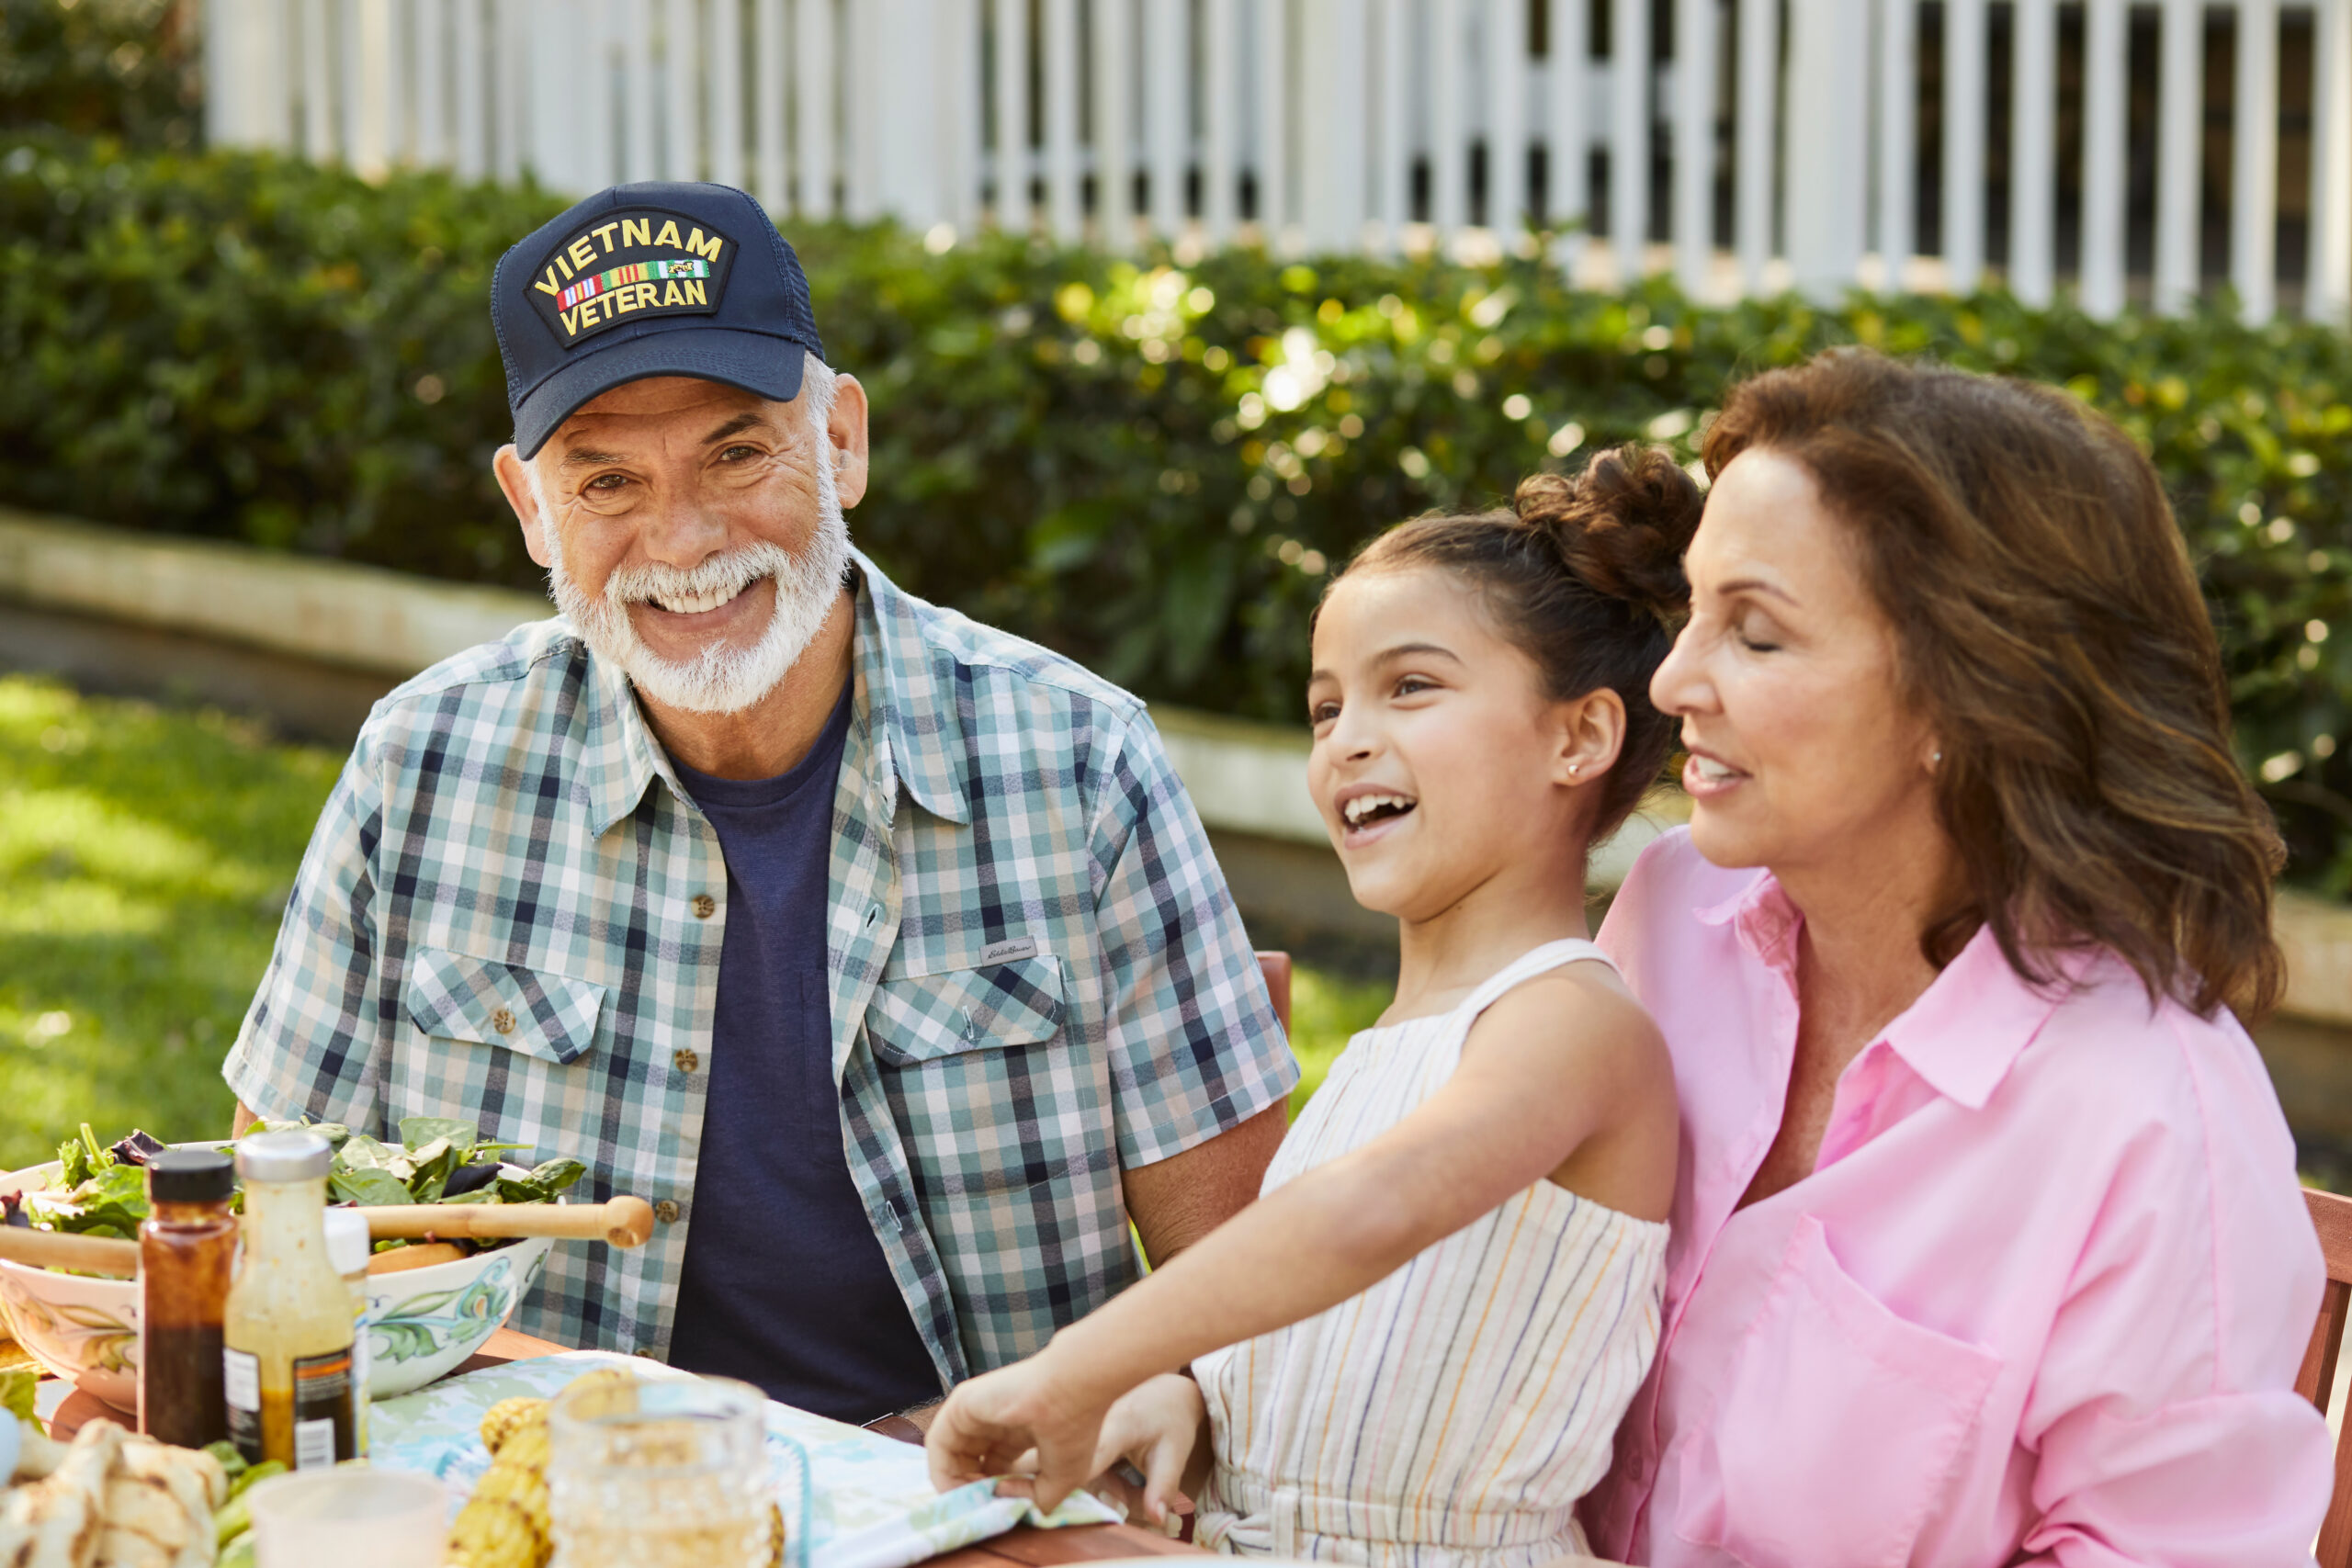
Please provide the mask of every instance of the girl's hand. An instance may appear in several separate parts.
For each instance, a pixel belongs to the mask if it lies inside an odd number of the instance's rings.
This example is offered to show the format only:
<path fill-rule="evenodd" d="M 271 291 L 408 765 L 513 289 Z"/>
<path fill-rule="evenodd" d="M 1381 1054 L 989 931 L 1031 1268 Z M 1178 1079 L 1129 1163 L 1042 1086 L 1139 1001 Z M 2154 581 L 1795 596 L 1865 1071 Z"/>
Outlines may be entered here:
<path fill-rule="evenodd" d="M 930 1427 L 925 1447 L 932 1481 L 941 1492 L 990 1476 L 1000 1477 L 999 1495 L 1030 1497 L 1047 1513 L 1100 1470 L 1091 1466 L 1105 1407 L 1087 1407 L 1073 1399 L 1047 1368 L 1048 1351 L 964 1382 L 952 1393 Z M 1015 1475 L 1032 1450 L 1035 1451 L 1034 1475 Z"/>
<path fill-rule="evenodd" d="M 1092 1472 L 1099 1477 L 1124 1459 L 1144 1474 L 1143 1512 L 1153 1525 L 1164 1524 L 1170 1505 L 1183 1495 L 1183 1479 L 1205 1420 L 1204 1404 L 1197 1384 L 1182 1374 L 1161 1374 L 1146 1382 L 1114 1404 L 1103 1418 L 1092 1462 Z"/>

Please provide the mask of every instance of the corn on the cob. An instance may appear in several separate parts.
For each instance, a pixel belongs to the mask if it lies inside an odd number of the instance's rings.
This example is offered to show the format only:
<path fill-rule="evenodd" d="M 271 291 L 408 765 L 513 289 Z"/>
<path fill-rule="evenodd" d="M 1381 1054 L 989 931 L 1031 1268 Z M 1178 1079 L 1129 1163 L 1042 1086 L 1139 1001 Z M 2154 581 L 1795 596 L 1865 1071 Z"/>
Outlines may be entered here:
<path fill-rule="evenodd" d="M 509 1436 L 498 1453 L 496 1463 L 544 1477 L 550 1453 L 550 1439 L 546 1421 L 525 1423 Z"/>
<path fill-rule="evenodd" d="M 480 1434 L 486 1449 L 495 1457 L 509 1435 L 520 1426 L 530 1420 L 544 1420 L 548 1402 L 543 1399 L 518 1397 L 498 1402 L 485 1415 L 480 1427 Z"/>
<path fill-rule="evenodd" d="M 483 1416 L 480 1435 L 494 1459 L 452 1527 L 447 1551 L 447 1568 L 545 1568 L 552 1553 L 547 1470 L 549 1456 L 548 1400 L 516 1398 L 500 1402 Z M 621 1409 L 633 1403 L 635 1378 L 617 1367 L 588 1373 L 570 1386 L 596 1390 L 591 1408 Z"/>
<path fill-rule="evenodd" d="M 535 1527 L 527 1513 L 508 1497 L 482 1497 L 479 1493 L 467 1504 L 451 1529 L 446 1554 L 447 1568 L 542 1568 L 551 1555 L 547 1535 Z"/>

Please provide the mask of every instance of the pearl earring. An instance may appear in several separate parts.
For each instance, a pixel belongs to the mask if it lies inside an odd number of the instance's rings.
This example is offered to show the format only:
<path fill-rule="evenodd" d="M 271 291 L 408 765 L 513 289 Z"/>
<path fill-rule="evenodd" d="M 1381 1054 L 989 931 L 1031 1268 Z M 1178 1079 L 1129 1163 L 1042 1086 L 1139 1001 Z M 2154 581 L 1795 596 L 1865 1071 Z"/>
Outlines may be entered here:
<path fill-rule="evenodd" d="M 1572 761 L 1568 770 L 1573 776 L 1580 772 L 1580 763 Z"/>

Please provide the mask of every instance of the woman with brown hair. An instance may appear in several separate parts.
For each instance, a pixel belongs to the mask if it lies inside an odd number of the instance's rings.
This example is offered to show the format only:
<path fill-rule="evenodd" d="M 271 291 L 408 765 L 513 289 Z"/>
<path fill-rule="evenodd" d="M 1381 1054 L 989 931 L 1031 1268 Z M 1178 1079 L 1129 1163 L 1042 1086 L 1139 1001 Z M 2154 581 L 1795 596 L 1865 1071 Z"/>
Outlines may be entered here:
<path fill-rule="evenodd" d="M 2278 839 L 2233 760 L 2216 639 L 2154 470 L 2120 431 L 2059 391 L 1843 351 L 1741 385 L 1705 437 L 1713 489 L 1687 559 L 1693 610 L 1651 694 L 1681 725 L 1692 820 L 1644 854 L 1600 936 L 1669 1041 L 1684 1124 L 1660 1352 L 1620 1432 L 1614 1469 L 1584 1509 L 1597 1551 L 1637 1563 L 1761 1568 L 2304 1563 L 2330 1487 L 2328 1430 L 2291 1385 L 2319 1303 L 2323 1271 L 2274 1092 L 2241 1023 L 2276 1000 L 2282 969 L 2268 927 Z"/>

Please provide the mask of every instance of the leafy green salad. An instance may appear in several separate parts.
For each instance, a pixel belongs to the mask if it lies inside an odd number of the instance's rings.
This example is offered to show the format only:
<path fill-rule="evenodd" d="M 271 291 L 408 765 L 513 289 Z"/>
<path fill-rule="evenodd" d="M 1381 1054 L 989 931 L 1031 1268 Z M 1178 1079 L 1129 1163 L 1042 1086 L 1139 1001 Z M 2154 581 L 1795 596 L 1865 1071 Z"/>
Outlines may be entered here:
<path fill-rule="evenodd" d="M 399 1145 L 388 1144 L 339 1123 L 258 1122 L 253 1131 L 313 1131 L 327 1138 L 334 1151 L 328 1183 L 330 1201 L 362 1206 L 551 1202 L 582 1178 L 585 1167 L 574 1157 L 550 1158 L 526 1171 L 495 1156 L 524 1145 L 483 1142 L 475 1122 L 421 1116 L 401 1121 Z M 102 1144 L 85 1123 L 59 1147 L 60 1170 L 53 1187 L 0 1199 L 6 1224 L 95 1235 L 132 1238 L 149 1212 L 144 1168 L 168 1146 L 140 1129 L 110 1145 Z M 468 1243 L 472 1251 L 510 1245 L 500 1239 Z M 407 1245 L 400 1239 L 378 1242 L 378 1252 Z"/>

